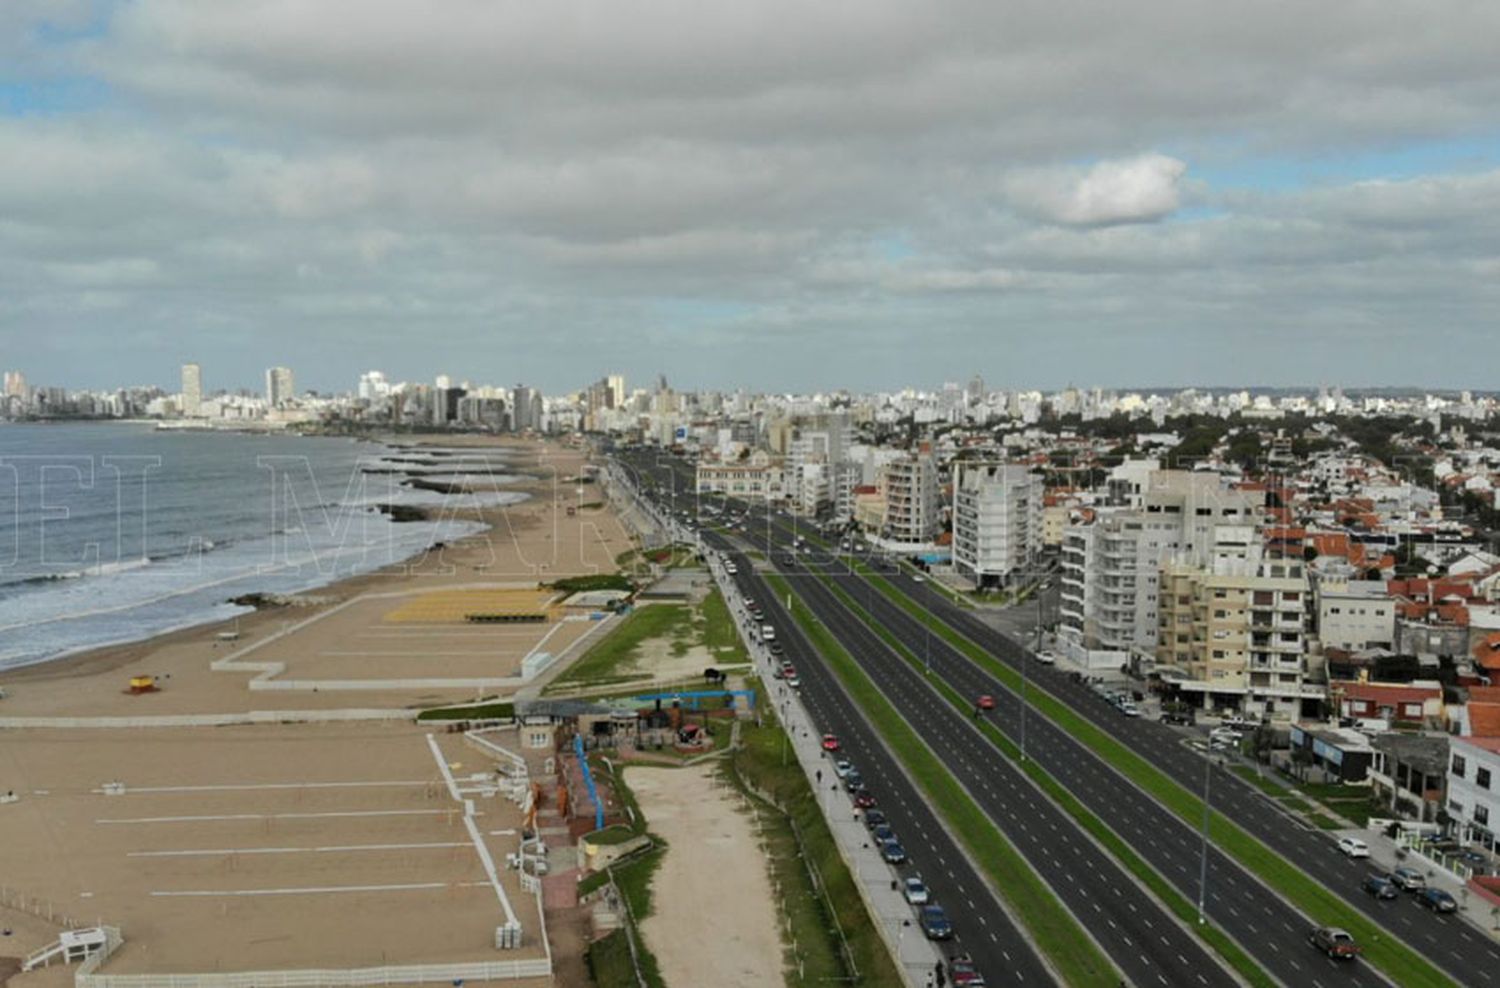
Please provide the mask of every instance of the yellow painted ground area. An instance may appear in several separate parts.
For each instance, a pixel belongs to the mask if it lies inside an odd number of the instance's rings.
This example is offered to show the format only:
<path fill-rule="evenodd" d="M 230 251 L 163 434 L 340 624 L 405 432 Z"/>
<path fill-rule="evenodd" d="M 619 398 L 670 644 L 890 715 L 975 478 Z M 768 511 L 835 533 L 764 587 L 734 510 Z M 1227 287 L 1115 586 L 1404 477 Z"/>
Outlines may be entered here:
<path fill-rule="evenodd" d="M 434 591 L 416 596 L 386 613 L 382 620 L 395 623 L 464 623 L 468 614 L 550 614 L 550 604 L 556 595 L 552 592 L 527 589 L 479 589 Z"/>

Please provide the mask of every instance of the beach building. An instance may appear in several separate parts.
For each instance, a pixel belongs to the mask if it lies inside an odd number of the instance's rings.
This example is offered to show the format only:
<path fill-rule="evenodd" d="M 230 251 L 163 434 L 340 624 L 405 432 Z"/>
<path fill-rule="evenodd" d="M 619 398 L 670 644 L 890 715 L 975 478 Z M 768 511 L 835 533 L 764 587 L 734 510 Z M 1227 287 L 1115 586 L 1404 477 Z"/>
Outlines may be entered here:
<path fill-rule="evenodd" d="M 1041 548 L 1043 477 L 1020 464 L 973 464 L 960 461 L 954 464 L 953 562 L 958 572 L 977 586 L 1007 586 L 1034 568 Z"/>

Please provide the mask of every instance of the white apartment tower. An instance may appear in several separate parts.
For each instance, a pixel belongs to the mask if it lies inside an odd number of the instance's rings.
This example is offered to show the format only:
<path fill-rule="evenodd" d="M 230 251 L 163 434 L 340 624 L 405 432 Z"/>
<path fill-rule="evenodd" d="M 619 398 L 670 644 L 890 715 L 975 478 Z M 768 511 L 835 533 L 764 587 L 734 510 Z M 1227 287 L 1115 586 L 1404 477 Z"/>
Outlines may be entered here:
<path fill-rule="evenodd" d="M 953 559 L 956 570 L 977 586 L 1008 586 L 1033 568 L 1041 546 L 1044 479 L 1021 465 L 954 463 Z"/>
<path fill-rule="evenodd" d="M 186 417 L 200 417 L 202 413 L 202 385 L 201 366 L 196 363 L 188 363 L 181 366 L 181 378 L 182 414 Z"/>
<path fill-rule="evenodd" d="M 1229 489 L 1217 474 L 1186 471 L 1151 471 L 1143 484 L 1132 483 L 1127 507 L 1100 510 L 1093 523 L 1071 526 L 1064 532 L 1061 560 L 1060 638 L 1075 654 L 1099 653 L 1100 663 L 1118 665 L 1132 654 L 1153 655 L 1157 645 L 1161 567 L 1166 564 L 1209 565 L 1216 561 L 1245 562 L 1259 556 L 1257 526 L 1262 493 Z"/>
<path fill-rule="evenodd" d="M 295 393 L 295 387 L 293 371 L 286 367 L 275 367 L 267 369 L 265 376 L 266 383 L 265 396 L 268 408 L 274 409 L 291 399 Z"/>

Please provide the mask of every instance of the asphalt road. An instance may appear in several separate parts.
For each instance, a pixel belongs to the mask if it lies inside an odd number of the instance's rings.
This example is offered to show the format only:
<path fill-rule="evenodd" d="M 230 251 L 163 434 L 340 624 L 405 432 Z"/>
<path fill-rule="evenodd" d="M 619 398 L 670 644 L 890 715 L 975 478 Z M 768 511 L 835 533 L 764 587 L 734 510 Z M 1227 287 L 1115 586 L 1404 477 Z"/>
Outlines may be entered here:
<path fill-rule="evenodd" d="M 994 892 L 980 876 L 900 766 L 762 580 L 747 557 L 740 555 L 734 580 L 744 596 L 753 597 L 764 608 L 767 622 L 776 626 L 788 660 L 798 669 L 802 700 L 819 731 L 838 735 L 844 753 L 858 768 L 911 859 L 900 871 L 904 875 L 920 875 L 938 904 L 943 905 L 956 930 L 948 954 L 969 953 L 991 984 L 1048 985 L 1057 983 L 1030 944 L 1009 919 Z M 832 799 L 841 811 L 854 812 L 850 797 L 837 783 L 830 760 L 819 787 L 838 791 L 820 793 L 824 799 Z M 789 688 L 773 681 L 768 687 L 774 696 Z M 921 936 L 914 910 L 910 935 Z"/>
<path fill-rule="evenodd" d="M 1359 892 L 1358 885 L 1367 868 L 1338 854 L 1329 837 L 1308 831 L 1236 776 L 1214 770 L 1211 801 L 1215 807 L 1465 983 L 1490 986 L 1500 979 L 1500 951 L 1460 919 L 1432 915 L 1404 898 L 1380 903 Z M 1028 716 L 1028 752 L 1135 846 L 1153 866 L 1192 899 L 1197 899 L 1200 841 L 1192 830 L 1032 709 Z M 1287 984 L 1313 984 L 1310 961 L 1324 963 L 1302 942 L 1309 921 L 1216 850 L 1210 856 L 1208 912 Z M 1027 666 L 1036 683 L 1145 756 L 1192 791 L 1202 792 L 1205 761 L 1182 745 L 1182 736 L 1164 725 L 1125 718 L 1086 688 L 1056 671 L 1032 662 Z M 1011 693 L 846 569 L 838 579 L 849 593 L 868 607 L 918 655 L 933 655 L 933 670 L 963 692 L 991 693 L 1001 705 L 997 722 L 1014 736 L 1018 733 L 1019 700 Z M 1019 668 L 1023 648 L 928 586 L 897 577 L 895 585 L 934 614 L 1010 664 Z M 767 512 L 742 506 L 744 537 L 772 557 L 784 556 L 785 532 L 778 535 Z M 1381 979 L 1362 965 L 1344 965 L 1328 970 L 1329 983 L 1380 983 Z M 662 477 L 662 494 L 676 488 L 681 503 L 692 502 L 680 493 L 687 478 L 670 463 L 671 473 Z M 899 661 L 880 645 L 889 662 Z"/>
<path fill-rule="evenodd" d="M 1413 904 L 1407 897 L 1379 902 L 1361 891 L 1358 884 L 1370 868 L 1339 853 L 1331 836 L 1298 826 L 1269 799 L 1237 776 L 1221 772 L 1214 775 L 1211 804 L 1285 859 L 1420 952 L 1460 982 L 1477 986 L 1500 986 L 1500 948 L 1461 918 L 1435 914 Z M 1182 745 L 1183 734 L 1157 722 L 1122 717 L 1081 684 L 1054 669 L 1041 666 L 1036 677 L 1046 689 L 1194 792 L 1202 789 L 1203 757 Z M 1017 669 L 1026 651 L 1017 642 L 991 628 L 926 585 L 899 578 L 892 583 L 945 622 Z"/>
<path fill-rule="evenodd" d="M 923 675 L 899 657 L 819 580 L 794 570 L 790 582 L 809 606 L 970 793 L 972 797 L 1095 938 L 1133 984 L 1172 986 L 1232 985 L 1236 983 L 1195 935 L 1183 929 L 1149 892 L 1140 887 L 1114 859 L 1086 836 L 1076 822 L 1031 783 L 1022 772 L 981 734 L 969 716 L 958 711 L 938 695 Z"/>

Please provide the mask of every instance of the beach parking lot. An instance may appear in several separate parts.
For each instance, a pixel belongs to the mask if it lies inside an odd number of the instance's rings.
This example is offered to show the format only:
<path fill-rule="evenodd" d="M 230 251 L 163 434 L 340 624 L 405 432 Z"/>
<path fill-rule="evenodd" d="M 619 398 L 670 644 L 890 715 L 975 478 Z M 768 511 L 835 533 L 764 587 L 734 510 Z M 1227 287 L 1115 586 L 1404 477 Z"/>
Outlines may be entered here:
<path fill-rule="evenodd" d="M 521 810 L 502 796 L 478 799 L 477 827 L 497 868 L 502 887 L 525 932 L 522 950 L 495 950 L 495 929 L 505 921 L 502 907 L 422 728 L 394 724 L 75 733 L 39 730 L 7 735 L 0 747 L 0 791 L 14 790 L 22 800 L 0 807 L 0 872 L 6 884 L 82 922 L 121 926 L 127 943 L 108 963 L 108 973 L 236 971 L 508 960 L 544 955 L 535 900 L 504 867 L 505 855 L 516 849 Z M 453 735 L 436 735 L 443 763 L 458 777 L 491 772 L 493 763 Z M 123 795 L 106 795 L 106 783 L 123 783 Z"/>

